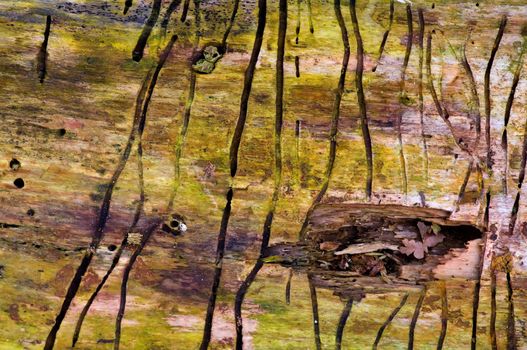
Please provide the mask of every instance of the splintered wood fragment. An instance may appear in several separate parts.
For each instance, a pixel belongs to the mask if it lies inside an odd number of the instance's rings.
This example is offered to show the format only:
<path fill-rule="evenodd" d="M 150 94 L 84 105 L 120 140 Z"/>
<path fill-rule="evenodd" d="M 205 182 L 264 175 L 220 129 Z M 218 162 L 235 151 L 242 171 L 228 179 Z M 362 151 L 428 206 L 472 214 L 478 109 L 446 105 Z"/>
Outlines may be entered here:
<path fill-rule="evenodd" d="M 336 255 L 340 255 L 349 254 L 351 255 L 368 253 L 373 252 L 380 250 L 386 249 L 395 251 L 399 248 L 397 245 L 389 244 L 381 242 L 377 242 L 373 243 L 367 243 L 353 244 L 342 250 L 334 253 Z"/>

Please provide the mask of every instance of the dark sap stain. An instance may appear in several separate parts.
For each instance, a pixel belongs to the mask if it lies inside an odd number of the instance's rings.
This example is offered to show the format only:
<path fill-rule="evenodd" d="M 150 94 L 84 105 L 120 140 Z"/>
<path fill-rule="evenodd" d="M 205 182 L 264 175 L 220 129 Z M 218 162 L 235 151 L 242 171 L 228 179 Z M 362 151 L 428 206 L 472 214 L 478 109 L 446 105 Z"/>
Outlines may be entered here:
<path fill-rule="evenodd" d="M 20 189 L 24 187 L 25 185 L 24 180 L 22 178 L 18 178 L 14 180 L 14 185 L 18 188 Z"/>

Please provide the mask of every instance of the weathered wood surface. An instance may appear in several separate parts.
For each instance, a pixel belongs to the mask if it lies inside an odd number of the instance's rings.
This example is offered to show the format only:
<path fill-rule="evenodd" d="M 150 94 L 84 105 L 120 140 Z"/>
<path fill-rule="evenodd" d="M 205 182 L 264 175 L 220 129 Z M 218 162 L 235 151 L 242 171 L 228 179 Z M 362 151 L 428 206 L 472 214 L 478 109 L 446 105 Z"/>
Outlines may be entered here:
<path fill-rule="evenodd" d="M 194 1 L 181 1 L 164 30 L 162 24 L 171 1 L 126 1 L 127 15 L 124 1 L 0 1 L 0 165 L 0 349 L 42 349 L 80 261 L 89 254 L 94 255 L 57 335 L 55 349 L 69 348 L 79 314 L 112 263 L 141 201 L 136 143 L 115 187 L 101 245 L 89 251 L 106 191 L 128 141 L 140 88 L 174 33 L 178 36 L 153 88 L 141 138 L 144 191 L 144 204 L 136 232 L 143 232 L 152 221 L 174 212 L 182 217 L 189 230 L 181 237 L 157 229 L 141 252 L 133 244 L 122 250 L 122 257 L 88 313 L 75 349 L 113 348 L 116 315 L 120 307 L 122 277 L 132 256 L 138 256 L 129 277 L 120 344 L 125 349 L 196 349 L 202 341 L 215 267 L 217 237 L 229 187 L 234 194 L 212 327 L 211 349 L 235 348 L 234 298 L 258 258 L 262 231 L 275 187 L 275 83 L 279 29 L 278 1 L 267 1 L 266 23 L 253 80 L 234 178 L 230 149 L 240 113 L 240 98 L 257 28 L 258 2 L 241 0 L 224 54 L 210 74 L 191 74 L 190 66 L 197 47 L 222 42 L 235 2 L 201 1 L 198 13 Z M 332 2 L 314 0 L 289 3 L 285 41 L 282 152 L 282 178 L 272 226 L 271 244 L 297 241 L 307 212 L 313 221 L 328 216 L 330 229 L 344 226 L 351 203 L 410 206 L 432 223 L 429 210 L 440 209 L 442 214 L 434 218 L 439 224 L 470 223 L 486 229 L 480 288 L 472 278 L 446 278 L 451 267 L 441 270 L 445 280 L 426 282 L 426 290 L 395 285 L 392 292 L 368 294 L 352 305 L 315 271 L 293 271 L 288 305 L 284 296 L 290 269 L 266 263 L 248 290 L 242 307 L 244 344 L 247 349 L 303 349 L 316 347 L 312 324 L 312 290 L 316 291 L 321 345 L 333 348 L 337 329 L 342 329 L 342 349 L 369 349 L 382 332 L 378 348 L 397 348 L 434 349 L 440 341 L 445 349 L 467 349 L 475 339 L 478 349 L 503 348 L 527 348 L 525 277 L 525 194 L 515 204 L 522 167 L 527 86 L 524 72 L 517 69 L 524 45 L 525 1 L 413 1 L 411 6 L 394 1 L 393 22 L 390 26 L 390 1 L 358 1 L 355 22 L 347 2 L 341 2 L 342 22 L 348 33 L 350 52 L 347 76 L 342 80 L 343 37 Z M 364 112 L 357 82 L 357 25 L 360 30 L 364 52 L 362 85 L 373 156 L 370 170 L 364 149 Z M 132 57 L 156 2 L 162 6 L 139 63 Z M 491 68 L 488 64 L 503 15 L 508 18 Z M 487 166 L 486 115 L 490 113 L 492 171 Z M 430 91 L 426 51 L 430 34 L 430 66 L 437 102 Z M 509 115 L 507 104 L 517 70 L 520 76 Z M 318 211 L 309 208 L 326 185 Z M 371 200 L 367 202 L 368 172 L 372 173 Z M 473 331 L 474 300 L 478 300 L 477 326 Z M 408 17 L 413 20 L 413 37 L 408 40 Z M 335 95 L 342 97 L 339 113 L 335 114 Z M 514 212 L 518 214 L 512 232 L 508 227 Z M 173 187 L 178 187 L 171 209 L 169 204 Z M 378 50 L 389 27 L 382 55 Z M 463 59 L 463 45 L 472 77 Z M 326 164 L 334 162 L 329 178 Z M 398 125 L 404 162 L 402 168 Z M 186 22 L 180 20 L 187 5 Z M 140 244 L 145 235 L 133 236 Z M 350 317 L 340 317 L 347 308 Z"/>

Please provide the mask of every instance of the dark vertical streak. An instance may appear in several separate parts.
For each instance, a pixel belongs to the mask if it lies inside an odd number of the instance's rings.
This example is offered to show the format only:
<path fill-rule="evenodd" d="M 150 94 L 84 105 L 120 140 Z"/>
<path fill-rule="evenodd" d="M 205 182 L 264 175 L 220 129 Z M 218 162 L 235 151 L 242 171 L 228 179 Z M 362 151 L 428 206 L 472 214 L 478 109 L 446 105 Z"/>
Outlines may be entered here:
<path fill-rule="evenodd" d="M 312 306 L 313 320 L 314 334 L 316 349 L 321 350 L 320 328 L 319 320 L 318 303 L 316 291 L 316 288 L 312 280 L 310 275 L 308 273 L 308 279 L 310 291 L 311 302 Z"/>
<path fill-rule="evenodd" d="M 166 32 L 170 19 L 171 15 L 172 17 L 173 12 L 175 12 L 181 3 L 181 0 L 172 0 L 164 15 L 163 19 L 161 23 L 161 28 L 162 28 L 164 32 Z"/>
<path fill-rule="evenodd" d="M 345 327 L 353 305 L 353 301 L 352 299 L 348 299 L 344 307 L 340 317 L 336 331 L 335 348 L 337 350 L 341 350 L 342 344 L 342 340 Z"/>
<path fill-rule="evenodd" d="M 132 52 L 132 59 L 137 62 L 141 60 L 143 56 L 145 47 L 152 30 L 156 23 L 158 19 L 160 13 L 161 5 L 162 0 L 154 0 L 152 10 L 149 17 L 146 22 L 141 33 L 140 37 L 139 37 L 135 47 Z"/>
<path fill-rule="evenodd" d="M 175 156 L 174 163 L 174 178 L 173 189 L 170 196 L 167 210 L 169 213 L 172 209 L 174 202 L 180 183 L 180 162 L 190 121 L 191 113 L 196 90 L 197 76 L 194 70 L 190 68 L 189 84 L 188 93 L 182 120 L 182 124 L 179 136 L 176 142 L 174 152 Z M 195 1 L 194 4 L 195 28 L 194 46 L 192 56 L 194 58 L 198 50 L 201 33 L 200 1 Z"/>
<path fill-rule="evenodd" d="M 291 286 L 293 274 L 293 269 L 289 269 L 289 272 L 286 284 L 285 293 L 285 300 L 287 305 L 290 305 L 291 290 Z"/>
<path fill-rule="evenodd" d="M 284 66 L 285 42 L 287 27 L 287 17 L 288 13 L 287 0 L 280 0 L 279 5 L 279 22 L 276 66 L 276 89 L 275 112 L 274 149 L 274 189 L 269 210 L 264 225 L 260 250 L 260 255 L 252 270 L 241 285 L 236 295 L 235 302 L 236 338 L 236 350 L 243 350 L 243 331 L 242 308 L 244 299 L 247 292 L 254 281 L 263 264 L 262 259 L 270 241 L 273 219 L 281 188 L 282 182 L 282 148 L 281 144 L 282 140 L 283 114 L 284 78 Z"/>
<path fill-rule="evenodd" d="M 254 281 L 258 273 L 263 265 L 263 260 L 258 259 L 251 271 L 242 283 L 236 295 L 235 304 L 236 338 L 236 350 L 243 350 L 243 321 L 241 313 L 242 309 L 243 303 L 244 298 L 250 286 Z M 266 225 L 269 225 L 269 232 L 271 227 L 272 214 L 270 218 L 269 213 L 266 219 Z"/>
<path fill-rule="evenodd" d="M 180 20 L 181 22 L 185 22 L 187 17 L 190 3 L 190 0 L 185 0 L 183 7 L 182 14 Z"/>
<path fill-rule="evenodd" d="M 51 16 L 47 14 L 46 21 L 46 25 L 44 33 L 44 39 L 41 45 L 39 52 L 37 56 L 37 68 L 38 76 L 40 83 L 43 83 L 46 76 L 47 70 L 47 55 L 48 57 L 47 48 L 49 39 L 51 24 Z"/>
<path fill-rule="evenodd" d="M 401 71 L 400 94 L 400 98 L 404 98 L 405 94 L 405 81 L 406 73 L 412 48 L 413 28 L 413 21 L 412 17 L 411 6 L 408 4 L 406 8 L 407 18 L 407 35 L 408 39 L 406 45 L 405 55 Z M 401 173 L 403 189 L 403 193 L 406 195 L 408 191 L 408 184 L 407 175 L 406 162 L 404 154 L 404 148 L 401 129 L 402 125 L 402 110 L 400 110 L 397 116 L 396 125 L 398 142 L 399 146 L 399 159 L 401 167 Z"/>
<path fill-rule="evenodd" d="M 84 320 L 97 296 L 104 286 L 106 282 L 119 262 L 128 238 L 128 233 L 134 230 L 139 220 L 144 207 L 145 197 L 142 156 L 141 134 L 138 143 L 138 174 L 139 180 L 140 198 L 134 214 L 133 220 L 118 249 L 116 252 L 111 264 L 104 276 L 88 300 L 80 314 L 76 324 L 75 330 L 72 339 L 72 348 L 75 346 L 79 338 Z"/>
<path fill-rule="evenodd" d="M 315 33 L 314 32 L 314 28 L 312 14 L 312 9 L 311 0 L 307 0 L 308 19 L 309 23 L 309 29 L 311 34 Z"/>
<path fill-rule="evenodd" d="M 418 105 L 420 118 L 421 128 L 421 136 L 423 144 L 424 159 L 425 165 L 425 180 L 428 184 L 429 174 L 429 165 L 428 148 L 424 132 L 424 108 L 423 85 L 423 73 L 424 51 L 424 38 L 425 24 L 423 10 L 419 8 L 418 13 L 419 28 L 418 39 L 419 54 L 418 93 L 418 97 L 419 103 Z M 407 12 L 410 11 L 410 15 L 412 11 L 408 9 L 410 5 L 407 5 Z M 412 39 L 413 38 L 409 37 L 408 39 L 411 43 Z"/>
<path fill-rule="evenodd" d="M 484 257 L 486 250 L 487 232 L 489 228 L 489 212 L 491 197 L 490 191 L 487 191 L 486 196 L 486 204 L 483 221 L 484 223 L 484 232 L 482 238 L 483 244 L 481 248 L 480 262 L 478 268 L 478 279 L 475 284 L 473 302 L 472 323 L 471 350 L 476 350 L 477 342 L 477 326 L 478 316 L 479 302 L 481 286 L 481 280 L 483 271 Z"/>
<path fill-rule="evenodd" d="M 109 268 L 104 276 L 88 300 L 83 309 L 77 321 L 74 333 L 72 340 L 72 349 L 77 344 L 84 320 L 97 296 L 100 291 L 104 286 L 109 277 L 119 262 L 121 256 L 129 234 L 126 234 L 121 243 L 115 255 Z"/>
<path fill-rule="evenodd" d="M 139 119 L 137 123 L 137 134 L 138 142 L 137 147 L 139 188 L 140 196 L 138 205 L 137 205 L 133 220 L 128 232 L 132 232 L 136 226 L 142 213 L 145 200 L 145 195 L 143 173 L 143 162 L 142 158 L 143 154 L 142 140 L 143 134 L 146 124 L 146 119 L 149 105 L 160 73 L 177 38 L 174 34 L 159 57 L 159 60 L 153 74 L 149 72 L 143 84 L 140 96 L 142 95 L 141 100 L 138 99 L 136 106 L 136 116 L 139 115 Z M 84 307 L 77 322 L 73 336 L 72 347 L 77 343 L 84 319 L 88 313 L 91 306 L 108 279 L 119 262 L 128 238 L 127 232 L 117 251 L 108 270 Z"/>
<path fill-rule="evenodd" d="M 388 29 L 384 32 L 382 40 L 380 45 L 378 57 L 377 61 L 375 65 L 372 69 L 373 72 L 375 72 L 381 60 L 384 49 L 386 43 L 393 23 L 394 13 L 394 0 L 390 0 L 390 5 L 389 20 Z M 410 42 L 411 44 L 411 39 Z"/>
<path fill-rule="evenodd" d="M 415 309 L 410 325 L 409 331 L 408 350 L 413 350 L 414 344 L 414 337 L 415 329 L 423 302 L 426 295 L 426 285 L 422 290 L 421 292 L 417 303 Z"/>
<path fill-rule="evenodd" d="M 492 168 L 491 150 L 490 127 L 491 110 L 490 87 L 490 76 L 492 68 L 493 63 L 501 41 L 507 21 L 507 17 L 504 15 L 501 20 L 498 32 L 491 53 L 487 66 L 485 73 L 484 80 L 484 89 L 485 111 L 486 120 L 485 129 L 485 134 L 487 150 L 487 155 L 486 160 L 488 168 Z"/>
<path fill-rule="evenodd" d="M 204 333 L 200 347 L 200 350 L 206 350 L 210 342 L 212 327 L 213 316 L 215 308 L 216 298 L 221 276 L 225 244 L 226 233 L 230 216 L 233 193 L 233 189 L 229 188 L 226 197 L 226 205 L 223 212 L 219 235 L 217 242 L 217 250 L 215 264 L 215 270 L 212 288 L 208 303 L 205 321 Z"/>
<path fill-rule="evenodd" d="M 125 16 L 133 4 L 133 1 L 131 0 L 126 0 L 125 2 L 124 11 L 123 9 L 123 13 Z"/>
<path fill-rule="evenodd" d="M 477 137 L 476 144 L 474 148 L 476 148 L 480 138 L 481 134 L 481 124 L 480 105 L 480 101 L 477 89 L 477 87 L 473 72 L 467 58 L 466 53 L 466 45 L 464 45 L 462 49 L 461 62 L 464 69 L 469 79 L 470 87 L 472 98 L 474 104 L 474 108 L 476 115 L 476 131 Z"/>
<path fill-rule="evenodd" d="M 518 57 L 517 66 L 514 73 L 512 85 L 506 105 L 504 117 L 504 128 L 502 136 L 501 144 L 504 154 L 505 159 L 503 173 L 503 177 L 502 181 L 504 194 L 507 194 L 508 190 L 507 186 L 508 170 L 509 164 L 508 151 L 507 128 L 509 121 L 514 100 L 516 89 L 519 82 L 521 70 L 522 69 L 524 52 L 525 50 L 525 43 L 523 43 L 519 58 Z"/>
<path fill-rule="evenodd" d="M 506 273 L 507 283 L 507 288 L 508 294 L 507 298 L 508 306 L 508 311 L 507 334 L 507 350 L 512 350 L 517 349 L 515 329 L 515 317 L 513 295 L 513 289 L 511 279 L 511 275 L 508 269 Z"/>
<path fill-rule="evenodd" d="M 334 0 L 334 10 L 341 32 L 341 37 L 344 50 L 340 75 L 333 105 L 331 124 L 329 136 L 330 143 L 330 147 L 324 180 L 321 189 L 313 201 L 305 216 L 303 224 L 299 233 L 299 238 L 304 239 L 310 217 L 315 207 L 323 198 L 328 188 L 336 156 L 337 146 L 337 140 L 338 126 L 340 114 L 340 106 L 345 85 L 346 75 L 348 65 L 350 56 L 350 50 L 348 34 L 342 14 L 340 4 L 340 0 Z"/>
<path fill-rule="evenodd" d="M 487 231 L 489 228 L 489 221 L 490 209 L 491 195 L 490 191 L 487 191 L 486 196 L 486 205 L 484 213 L 484 226 Z"/>
<path fill-rule="evenodd" d="M 120 346 L 121 329 L 122 321 L 124 314 L 126 305 L 127 289 L 127 285 L 130 273 L 137 258 L 141 253 L 143 249 L 148 242 L 153 233 L 158 229 L 162 221 L 163 220 L 158 219 L 151 223 L 148 227 L 142 234 L 142 239 L 140 244 L 133 252 L 124 270 L 121 283 L 120 298 L 120 304 L 118 312 L 116 318 L 115 331 L 114 346 L 114 350 L 119 350 Z"/>
<path fill-rule="evenodd" d="M 428 85 L 429 91 L 431 95 L 435 106 L 438 113 L 448 127 L 456 145 L 464 152 L 474 159 L 471 152 L 466 145 L 461 142 L 455 135 L 455 131 L 450 120 L 449 121 L 450 116 L 448 112 L 441 103 L 438 97 L 434 86 L 431 66 L 432 44 L 432 34 L 433 33 L 429 32 L 427 38 L 426 63 L 426 67 L 428 79 Z"/>
<path fill-rule="evenodd" d="M 408 293 L 406 293 L 403 297 L 400 303 L 392 312 L 387 319 L 379 329 L 377 333 L 377 335 L 373 345 L 373 350 L 376 350 L 381 339 L 384 331 L 389 325 L 391 322 L 396 316 L 401 309 L 405 304 L 408 298 Z"/>
<path fill-rule="evenodd" d="M 444 341 L 446 336 L 448 323 L 448 310 L 447 291 L 446 286 L 444 281 L 443 281 L 440 288 L 441 298 L 442 311 L 441 314 L 441 331 L 438 342 L 437 346 L 437 350 L 441 350 L 443 347 Z"/>
<path fill-rule="evenodd" d="M 297 19 L 295 33 L 296 35 L 295 42 L 298 46 L 299 41 L 299 37 L 301 22 L 301 7 L 300 0 L 297 0 Z"/>
<path fill-rule="evenodd" d="M 491 346 L 493 350 L 497 350 L 496 327 L 496 275 L 496 271 L 491 270 L 491 275 L 491 310 L 489 331 L 491 340 Z"/>
<path fill-rule="evenodd" d="M 467 170 L 458 194 L 458 197 L 455 204 L 455 211 L 459 210 L 460 203 L 464 196 L 469 179 L 473 169 L 474 164 L 474 160 L 470 160 L 468 165 Z"/>
<path fill-rule="evenodd" d="M 137 97 L 136 106 L 132 127 L 126 146 L 120 158 L 116 169 L 108 185 L 103 199 L 90 246 L 86 252 L 70 284 L 59 313 L 56 317 L 55 322 L 47 337 L 44 349 L 49 350 L 53 349 L 57 333 L 66 314 L 78 290 L 83 277 L 86 272 L 95 252 L 101 241 L 108 216 L 114 187 L 122 172 L 128 160 L 132 146 L 135 140 L 141 116 L 142 109 L 147 87 L 151 77 L 151 70 L 145 78 Z"/>
<path fill-rule="evenodd" d="M 248 110 L 248 102 L 251 90 L 256 65 L 262 44 L 263 40 L 263 35 L 266 24 L 267 2 L 266 0 L 258 0 L 259 13 L 258 14 L 258 23 L 253 47 L 249 64 L 245 72 L 244 85 L 241 98 L 239 118 L 238 119 L 233 136 L 230 148 L 230 167 L 231 177 L 235 177 L 238 164 L 238 153 L 244 128 Z"/>
<path fill-rule="evenodd" d="M 524 126 L 524 136 L 522 150 L 522 156 L 519 173 L 518 179 L 517 192 L 514 203 L 512 208 L 510 221 L 509 224 L 509 234 L 513 234 L 517 218 L 518 213 L 521 194 L 521 191 L 525 177 L 525 169 L 527 161 L 527 120 Z"/>
<path fill-rule="evenodd" d="M 221 46 L 224 52 L 226 52 L 227 46 L 226 48 L 227 44 L 228 37 L 232 28 L 238 11 L 239 5 L 239 0 L 235 0 L 234 3 L 229 23 L 223 36 Z"/>
<path fill-rule="evenodd" d="M 301 186 L 301 175 L 300 154 L 300 146 L 301 124 L 301 120 L 296 120 L 295 127 L 295 164 L 296 162 L 295 169 L 295 177 L 296 183 L 300 188 Z"/>
<path fill-rule="evenodd" d="M 372 192 L 373 168 L 373 158 L 371 137 L 369 130 L 365 96 L 363 86 L 364 54 L 363 44 L 355 7 L 356 0 L 350 0 L 350 12 L 353 25 L 356 44 L 356 53 L 357 59 L 355 80 L 360 114 L 361 127 L 365 148 L 367 164 L 367 171 L 366 186 L 365 190 L 367 199 L 370 200 Z"/>
<path fill-rule="evenodd" d="M 479 298 L 481 286 L 481 272 L 478 274 L 480 275 L 478 281 L 476 281 L 474 289 L 473 305 L 472 322 L 472 327 L 471 346 L 471 350 L 476 350 L 477 340 L 477 322 L 479 303 Z M 484 252 L 484 249 L 481 250 Z M 480 259 L 483 260 L 483 258 Z"/>
<path fill-rule="evenodd" d="M 296 78 L 299 78 L 300 76 L 300 60 L 299 56 L 295 56 L 295 74 Z"/>
<path fill-rule="evenodd" d="M 247 116 L 248 108 L 248 103 L 257 62 L 263 40 L 263 36 L 266 24 L 267 4 L 267 0 L 258 0 L 258 22 L 253 47 L 249 64 L 245 72 L 244 83 L 240 104 L 240 112 L 232 139 L 230 149 L 229 160 L 231 177 L 234 178 L 237 172 L 238 160 L 238 152 Z M 210 342 L 213 318 L 218 290 L 221 278 L 222 268 L 227 230 L 231 209 L 231 204 L 233 196 L 233 190 L 231 186 L 226 194 L 227 202 L 223 213 L 221 225 L 217 241 L 215 268 L 213 283 L 206 313 L 204 331 L 202 341 L 200 346 L 200 350 L 206 350 Z"/>

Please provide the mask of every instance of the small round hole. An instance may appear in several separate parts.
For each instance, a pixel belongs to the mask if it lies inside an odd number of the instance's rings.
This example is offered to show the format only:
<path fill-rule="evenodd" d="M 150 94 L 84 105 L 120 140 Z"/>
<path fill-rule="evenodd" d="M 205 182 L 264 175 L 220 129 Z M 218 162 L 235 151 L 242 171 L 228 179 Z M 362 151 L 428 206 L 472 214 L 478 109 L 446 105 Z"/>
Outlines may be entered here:
<path fill-rule="evenodd" d="M 24 187 L 25 185 L 24 180 L 22 178 L 18 178 L 14 180 L 14 185 L 18 188 L 20 189 Z"/>
<path fill-rule="evenodd" d="M 62 128 L 58 130 L 59 137 L 60 136 L 64 136 L 66 133 L 66 129 Z"/>
<path fill-rule="evenodd" d="M 34 217 L 35 212 L 34 210 L 30 208 L 27 212 L 27 215 L 32 217 L 33 215 Z"/>
<path fill-rule="evenodd" d="M 10 168 L 14 170 L 17 170 L 21 167 L 21 163 L 15 158 L 13 158 L 10 162 L 9 164 Z"/>
<path fill-rule="evenodd" d="M 117 246 L 113 244 L 111 244 L 106 248 L 110 251 L 115 251 L 117 248 Z"/>
<path fill-rule="evenodd" d="M 477 1 L 476 6 L 479 7 L 479 2 L 478 3 Z"/>
<path fill-rule="evenodd" d="M 435 3 L 432 3 L 432 4 L 431 8 L 434 9 L 435 7 Z"/>

